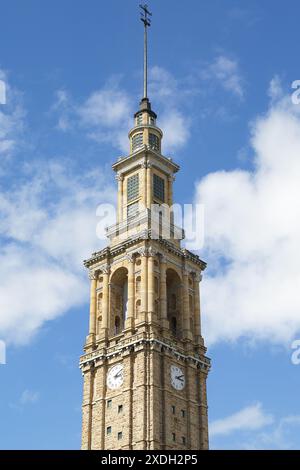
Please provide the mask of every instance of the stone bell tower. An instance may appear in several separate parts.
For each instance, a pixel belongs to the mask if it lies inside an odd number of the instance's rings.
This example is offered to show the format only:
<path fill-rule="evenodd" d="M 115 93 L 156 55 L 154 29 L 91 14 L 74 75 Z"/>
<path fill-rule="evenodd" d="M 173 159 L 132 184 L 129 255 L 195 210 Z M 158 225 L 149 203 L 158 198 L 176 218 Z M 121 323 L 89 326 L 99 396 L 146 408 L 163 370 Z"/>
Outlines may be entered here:
<path fill-rule="evenodd" d="M 152 109 L 147 94 L 147 28 L 150 24 L 148 9 L 143 7 L 145 38 L 144 96 L 134 117 L 134 127 L 129 131 L 130 154 L 119 159 L 113 166 L 118 184 L 118 207 L 116 225 L 107 228 L 108 247 L 94 254 L 85 262 L 91 282 L 89 330 L 80 364 L 84 379 L 83 402 L 82 449 L 130 449 L 134 450 L 147 449 L 166 450 L 170 449 L 195 450 L 208 448 L 208 435 L 206 381 L 210 364 L 201 334 L 199 284 L 206 265 L 198 256 L 181 247 L 181 240 L 184 236 L 183 230 L 174 225 L 173 217 L 168 210 L 173 204 L 173 188 L 174 176 L 180 167 L 171 159 L 164 156 L 161 148 L 163 133 L 156 123 L 157 116 Z"/>

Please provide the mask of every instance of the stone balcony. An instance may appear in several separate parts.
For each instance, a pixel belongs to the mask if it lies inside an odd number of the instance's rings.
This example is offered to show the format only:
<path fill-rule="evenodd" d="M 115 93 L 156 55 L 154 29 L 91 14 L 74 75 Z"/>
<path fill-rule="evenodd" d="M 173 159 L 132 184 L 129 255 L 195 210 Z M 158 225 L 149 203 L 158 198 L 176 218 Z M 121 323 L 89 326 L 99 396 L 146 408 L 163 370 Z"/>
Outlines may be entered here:
<path fill-rule="evenodd" d="M 180 241 L 185 238 L 184 230 L 174 224 L 170 220 L 170 216 L 162 215 L 161 216 L 156 212 L 154 212 L 149 209 L 146 209 L 137 213 L 133 216 L 119 223 L 110 226 L 106 228 L 106 235 L 113 244 L 118 243 L 129 238 L 133 238 L 136 236 L 143 234 L 145 238 L 157 239 L 174 240 Z"/>

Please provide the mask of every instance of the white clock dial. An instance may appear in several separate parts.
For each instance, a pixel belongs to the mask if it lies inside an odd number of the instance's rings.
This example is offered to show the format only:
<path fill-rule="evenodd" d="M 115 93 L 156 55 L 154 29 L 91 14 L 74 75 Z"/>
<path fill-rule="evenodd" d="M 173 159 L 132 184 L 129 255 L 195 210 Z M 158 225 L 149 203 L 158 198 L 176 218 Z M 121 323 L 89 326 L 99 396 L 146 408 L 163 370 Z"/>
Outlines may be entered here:
<path fill-rule="evenodd" d="M 111 389 L 116 389 L 120 387 L 123 383 L 124 378 L 123 373 L 123 365 L 121 364 L 117 364 L 110 369 L 107 376 L 107 386 Z"/>
<path fill-rule="evenodd" d="M 178 367 L 174 365 L 171 365 L 170 369 L 170 373 L 171 385 L 177 390 L 182 390 L 185 386 L 185 376 L 182 370 Z"/>

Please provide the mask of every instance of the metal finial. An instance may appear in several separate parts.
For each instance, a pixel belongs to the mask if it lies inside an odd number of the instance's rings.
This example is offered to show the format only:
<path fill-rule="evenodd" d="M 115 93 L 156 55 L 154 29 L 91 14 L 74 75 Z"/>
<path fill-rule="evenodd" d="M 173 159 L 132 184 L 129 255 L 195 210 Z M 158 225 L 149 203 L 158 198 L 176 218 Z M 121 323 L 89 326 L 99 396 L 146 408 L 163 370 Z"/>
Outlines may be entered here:
<path fill-rule="evenodd" d="M 150 27 L 151 23 L 151 19 L 148 17 L 152 16 L 152 14 L 148 9 L 148 8 L 147 4 L 143 5 L 140 4 L 141 12 L 141 20 L 144 24 L 144 98 L 147 98 L 148 72 L 148 66 L 147 39 L 147 27 Z"/>

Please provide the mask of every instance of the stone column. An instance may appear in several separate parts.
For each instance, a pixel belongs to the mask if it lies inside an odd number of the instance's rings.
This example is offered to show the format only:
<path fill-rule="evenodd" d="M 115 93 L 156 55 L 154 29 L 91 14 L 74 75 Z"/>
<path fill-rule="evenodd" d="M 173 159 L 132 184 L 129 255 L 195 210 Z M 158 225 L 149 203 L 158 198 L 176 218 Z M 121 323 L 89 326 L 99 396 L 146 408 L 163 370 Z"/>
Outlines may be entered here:
<path fill-rule="evenodd" d="M 186 338 L 191 339 L 190 323 L 189 319 L 190 315 L 189 308 L 189 293 L 188 274 L 189 274 L 187 270 L 184 270 L 183 273 L 183 337 Z"/>
<path fill-rule="evenodd" d="M 144 248 L 140 250 L 141 258 L 141 317 L 138 322 L 141 322 L 146 321 L 148 308 L 148 303 L 147 286 L 148 276 L 147 255 L 147 250 L 148 249 Z"/>
<path fill-rule="evenodd" d="M 147 163 L 147 206 L 150 210 L 151 209 L 152 199 L 152 175 L 151 164 L 149 163 Z"/>
<path fill-rule="evenodd" d="M 96 294 L 97 280 L 97 276 L 96 272 L 89 272 L 89 277 L 91 281 L 90 290 L 90 304 L 89 325 L 89 334 L 87 338 L 87 345 L 90 343 L 94 343 L 95 339 L 96 329 L 96 320 L 97 298 Z"/>
<path fill-rule="evenodd" d="M 166 258 L 163 256 L 161 256 L 160 265 L 160 316 L 161 324 L 162 328 L 169 328 L 169 324 L 167 316 L 167 294 L 166 273 L 167 266 L 166 262 Z"/>
<path fill-rule="evenodd" d="M 148 280 L 148 320 L 150 321 L 155 320 L 157 319 L 155 313 L 155 296 L 154 275 L 154 258 L 156 254 L 154 250 L 150 248 L 148 252 L 148 272 L 147 276 Z"/>
<path fill-rule="evenodd" d="M 171 207 L 173 203 L 173 182 L 175 179 L 176 178 L 172 175 L 169 175 L 168 178 L 168 205 Z M 173 226 L 174 222 L 174 216 L 173 212 L 170 212 L 170 222 Z"/>
<path fill-rule="evenodd" d="M 201 331 L 200 310 L 200 286 L 199 284 L 201 280 L 201 275 L 202 274 L 198 273 L 194 275 L 194 281 L 193 285 L 194 289 L 194 329 L 195 339 L 198 344 L 201 342 Z"/>
<path fill-rule="evenodd" d="M 92 405 L 93 397 L 94 375 L 94 367 L 89 365 L 85 367 L 84 366 L 82 371 L 84 376 L 83 393 L 82 416 L 82 433 L 81 450 L 91 450 L 92 430 Z"/>
<path fill-rule="evenodd" d="M 169 175 L 168 178 L 168 205 L 171 206 L 172 206 L 173 200 L 173 182 L 175 178 L 173 175 Z"/>
<path fill-rule="evenodd" d="M 127 313 L 127 317 L 125 323 L 125 328 L 128 329 L 132 329 L 134 325 L 133 322 L 134 322 L 134 318 L 135 296 L 135 281 L 134 274 L 135 260 L 133 255 L 132 254 L 127 256 L 128 264 L 128 294 Z"/>
<path fill-rule="evenodd" d="M 106 266 L 102 268 L 103 278 L 103 288 L 102 309 L 102 339 L 106 339 L 108 330 L 109 310 L 109 268 L 107 264 Z"/>
<path fill-rule="evenodd" d="M 142 161 L 144 162 L 141 164 L 142 173 L 141 171 L 142 178 L 141 197 L 142 198 L 141 201 L 143 205 L 142 210 L 146 209 L 147 207 L 147 165 L 146 161 Z"/>
<path fill-rule="evenodd" d="M 118 206 L 117 221 L 118 223 L 122 222 L 123 218 L 123 185 L 124 177 L 123 175 L 118 173 L 116 177 L 116 178 L 118 182 Z"/>

